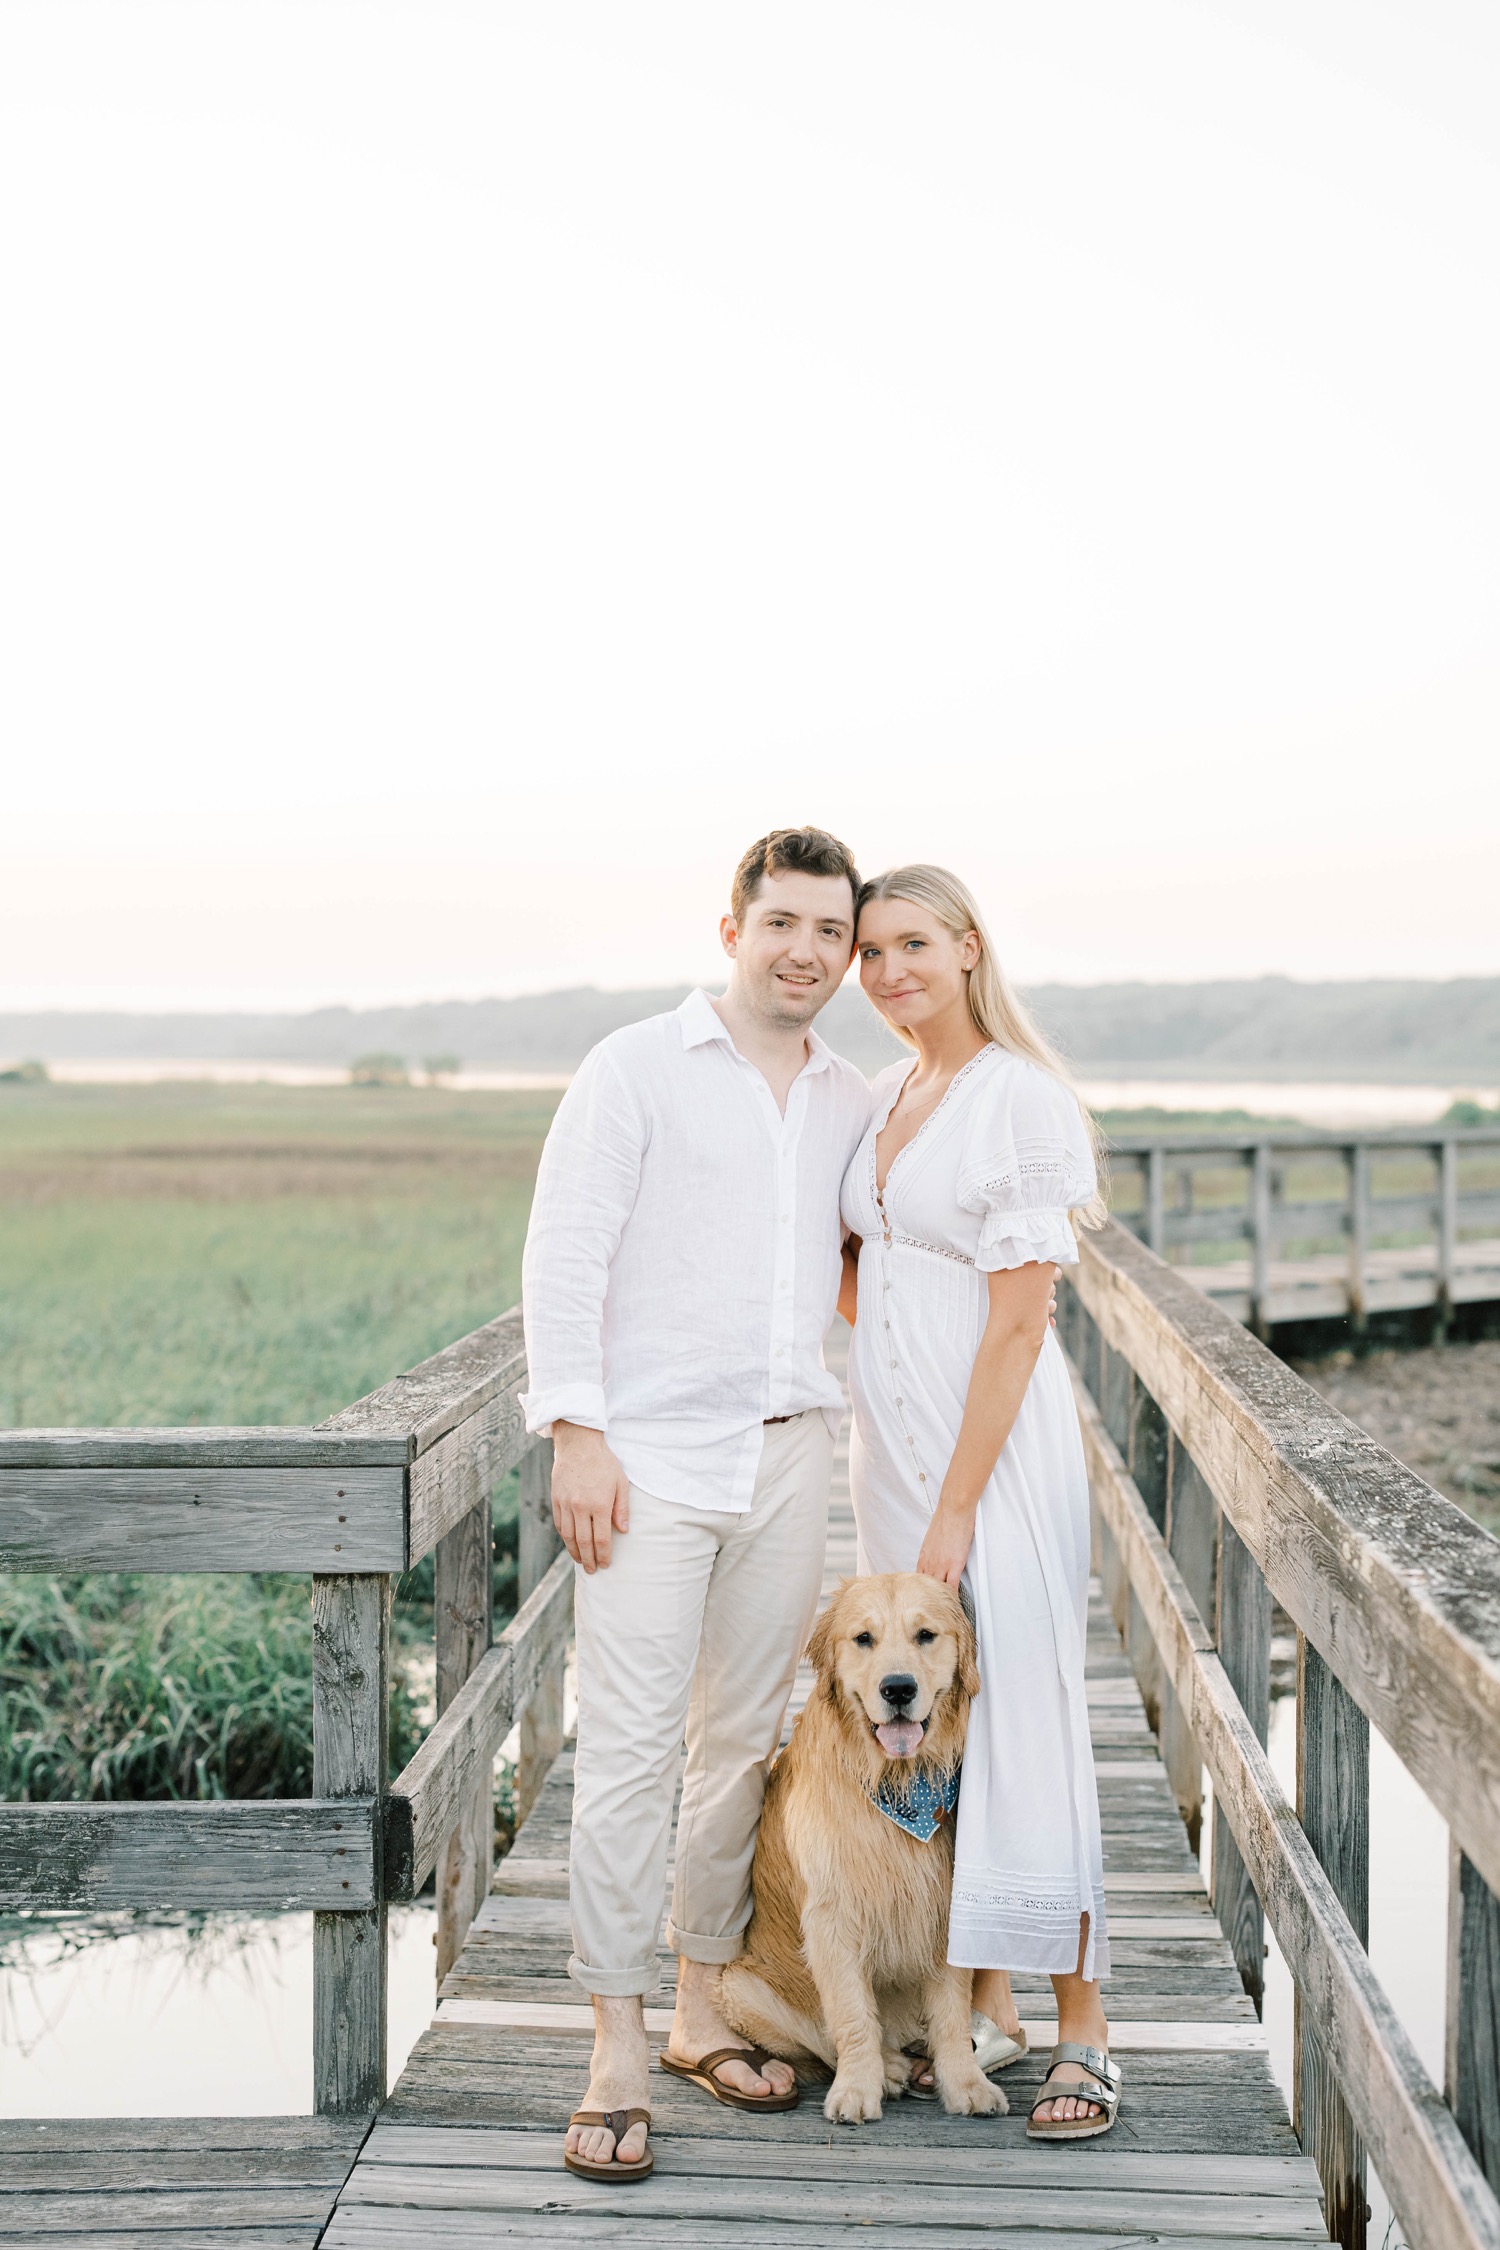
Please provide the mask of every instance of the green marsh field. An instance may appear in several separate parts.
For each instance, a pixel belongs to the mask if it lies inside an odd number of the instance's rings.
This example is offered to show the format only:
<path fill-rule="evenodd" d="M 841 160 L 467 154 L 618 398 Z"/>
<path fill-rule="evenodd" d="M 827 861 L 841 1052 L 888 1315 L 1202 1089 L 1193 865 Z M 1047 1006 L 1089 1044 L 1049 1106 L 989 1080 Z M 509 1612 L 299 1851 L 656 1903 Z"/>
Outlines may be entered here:
<path fill-rule="evenodd" d="M 514 1303 L 535 1165 L 555 1093 L 458 1094 L 422 1087 L 299 1089 L 192 1085 L 0 1087 L 0 1426 L 312 1424 Z M 48 1577 L 0 1576 L 0 1799 L 303 1795 L 311 1781 L 309 1583 L 285 1577 Z M 398 1589 L 391 1739 L 393 1770 L 409 1758 L 425 1721 L 431 1634 L 431 1559 Z M 502 1488 L 496 1506 L 496 1606 L 501 1620 L 514 1608 L 514 1494 Z"/>

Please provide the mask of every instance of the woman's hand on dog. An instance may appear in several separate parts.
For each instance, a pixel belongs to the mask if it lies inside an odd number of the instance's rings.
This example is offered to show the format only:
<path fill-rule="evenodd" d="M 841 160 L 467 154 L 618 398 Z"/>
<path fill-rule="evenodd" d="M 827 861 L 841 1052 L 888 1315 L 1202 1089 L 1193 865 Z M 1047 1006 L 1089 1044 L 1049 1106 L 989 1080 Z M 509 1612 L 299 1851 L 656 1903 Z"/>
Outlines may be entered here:
<path fill-rule="evenodd" d="M 923 1542 L 916 1565 L 919 1574 L 933 1577 L 956 1588 L 967 1565 L 973 1541 L 976 1506 L 940 1498 Z"/>
<path fill-rule="evenodd" d="M 554 1457 L 551 1491 L 553 1521 L 569 1555 L 589 1574 L 610 1564 L 613 1532 L 626 1533 L 629 1527 L 629 1482 L 623 1467 L 606 1445 L 602 1431 L 558 1420 L 553 1426 Z"/>

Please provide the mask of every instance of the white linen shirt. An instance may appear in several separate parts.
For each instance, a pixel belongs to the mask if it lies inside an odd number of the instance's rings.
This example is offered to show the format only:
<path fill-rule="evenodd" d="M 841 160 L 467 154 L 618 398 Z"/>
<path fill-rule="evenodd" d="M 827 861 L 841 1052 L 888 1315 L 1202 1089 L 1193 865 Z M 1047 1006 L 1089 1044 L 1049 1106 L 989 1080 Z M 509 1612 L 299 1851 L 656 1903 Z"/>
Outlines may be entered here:
<path fill-rule="evenodd" d="M 558 1107 L 542 1153 L 523 1260 L 523 1303 L 530 1386 L 521 1399 L 529 1432 L 546 1435 L 555 1419 L 601 1429 L 632 1483 L 662 1499 L 711 1510 L 743 1513 L 751 1504 L 766 1419 L 821 1408 L 835 1432 L 843 1412 L 840 1386 L 823 1365 L 822 1346 L 836 1309 L 841 1259 L 840 1181 L 871 1114 L 871 1090 L 861 1073 L 809 1032 L 809 1058 L 790 1088 L 783 1117 L 764 1075 L 741 1054 L 705 993 L 695 990 L 678 1010 L 620 1029 L 591 1050 Z"/>

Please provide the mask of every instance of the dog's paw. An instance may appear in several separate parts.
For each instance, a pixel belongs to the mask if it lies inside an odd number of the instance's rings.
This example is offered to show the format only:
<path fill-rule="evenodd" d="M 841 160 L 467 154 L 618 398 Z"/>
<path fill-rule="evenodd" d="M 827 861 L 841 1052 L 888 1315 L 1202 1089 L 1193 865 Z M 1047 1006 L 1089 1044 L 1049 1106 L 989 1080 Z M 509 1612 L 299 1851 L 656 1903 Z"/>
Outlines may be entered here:
<path fill-rule="evenodd" d="M 824 2114 L 829 2121 L 837 2123 L 855 2123 L 879 2120 L 883 2114 L 881 2088 L 877 2085 L 863 2085 L 841 2075 L 834 2079 L 824 2103 Z"/>
<path fill-rule="evenodd" d="M 938 2088 L 945 2111 L 952 2115 L 994 2116 L 1008 2114 L 1009 2104 L 1006 2095 L 999 2086 L 977 2071 L 945 2084 L 941 2073 L 938 2079 Z"/>
<path fill-rule="evenodd" d="M 883 2092 L 888 2097 L 896 2097 L 904 2092 L 916 2067 L 916 2059 L 898 2051 L 883 2056 L 884 2080 Z"/>

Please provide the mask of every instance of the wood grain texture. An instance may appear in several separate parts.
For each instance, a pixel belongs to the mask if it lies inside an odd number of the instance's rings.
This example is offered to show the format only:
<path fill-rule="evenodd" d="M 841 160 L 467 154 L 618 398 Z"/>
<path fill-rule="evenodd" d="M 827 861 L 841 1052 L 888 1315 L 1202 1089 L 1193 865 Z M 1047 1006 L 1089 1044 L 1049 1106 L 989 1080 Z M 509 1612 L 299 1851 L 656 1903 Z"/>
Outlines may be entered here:
<path fill-rule="evenodd" d="M 1117 1225 L 1084 1239 L 1072 1280 L 1108 1342 L 1129 1355 L 1279 1600 L 1423 1786 L 1493 1888 L 1500 1879 L 1500 1544 L 1318 1396 L 1235 1322 Z"/>
<path fill-rule="evenodd" d="M 573 1564 L 562 1555 L 494 1646 L 479 1660 L 475 1670 L 392 1787 L 387 1807 L 387 1879 L 391 1898 L 410 1898 L 434 1866 L 439 1850 L 481 1777 L 488 1773 L 505 1734 L 566 1642 L 572 1618 Z"/>
<path fill-rule="evenodd" d="M 455 1527 L 439 1541 L 435 1553 L 436 1698 L 439 1716 L 450 1708 L 492 1641 L 493 1540 L 489 1484 L 474 1471 L 475 1502 Z M 442 1846 L 437 1865 L 437 1979 L 440 1983 L 456 1960 L 472 1919 L 489 1888 L 494 1841 L 493 1764 L 480 1773 L 471 1795 Z"/>
<path fill-rule="evenodd" d="M 1337 2056 L 1352 2114 L 1410 2240 L 1426 2250 L 1500 2250 L 1500 2207 L 1370 1967 L 1368 1956 L 1282 1791 L 1249 1718 L 1243 1710 L 1176 1564 L 1133 1486 L 1094 1403 L 1079 1382 L 1075 1387 L 1093 1486 L 1111 1522 L 1130 1582 L 1152 1624 L 1167 1669 L 1198 1740 L 1244 1864 L 1266 1910 L 1312 2026 L 1328 2053 Z"/>
<path fill-rule="evenodd" d="M 14 1571 L 281 1572 L 399 1571 L 405 1549 L 405 1472 L 395 1467 L 168 1466 L 0 1468 L 0 1568 Z"/>
<path fill-rule="evenodd" d="M 1271 1597 L 1260 1569 L 1228 1521 L 1221 1525 L 1216 1611 L 1216 1643 L 1227 1677 L 1262 1746 L 1268 1740 Z M 1221 1805 L 1215 1802 L 1213 1850 L 1213 1904 L 1233 1950 L 1245 1988 L 1260 2013 L 1263 2004 L 1265 1945 L 1262 1908 Z"/>
<path fill-rule="evenodd" d="M 524 1822 L 564 1741 L 564 1651 L 560 1649 L 552 1667 L 539 1677 L 537 1687 L 521 1716 L 519 1754 L 514 1783 L 517 1823 Z M 520 1462 L 518 1534 L 518 1586 L 523 1602 L 540 1582 L 562 1548 L 551 1512 L 552 1447 L 541 1441 Z"/>
<path fill-rule="evenodd" d="M 410 1472 L 409 1562 L 414 1564 L 459 1523 L 472 1506 L 477 1490 L 488 1494 L 534 1441 L 526 1434 L 520 1401 L 525 1370 L 512 1386 L 495 1391 L 475 1411 L 446 1431 L 414 1460 Z"/>
<path fill-rule="evenodd" d="M 0 1806 L 0 1905 L 11 1911 L 101 1910 L 137 1906 L 271 1913 L 371 1905 L 376 1895 L 375 1843 L 377 1807 L 373 1797 L 361 1800 L 15 1804 Z"/>
<path fill-rule="evenodd" d="M 1500 2195 L 1500 1901 L 1462 1852 L 1453 1852 L 1450 1870 L 1450 1950 L 1448 1987 L 1447 2090 L 1459 2128 L 1493 2189 Z"/>
<path fill-rule="evenodd" d="M 429 1450 L 448 1432 L 473 1415 L 499 1394 L 520 1389 L 525 1381 L 525 1353 L 521 1310 L 516 1306 L 318 1425 L 320 1430 L 350 1436 L 382 1435 L 395 1432 L 409 1439 L 413 1458 Z"/>
<path fill-rule="evenodd" d="M 0 1431 L 0 1469 L 21 1467 L 72 1468 L 228 1468 L 405 1466 L 410 1449 L 405 1437 L 341 1437 L 304 1427 L 257 1426 L 240 1427 L 19 1429 Z"/>
<path fill-rule="evenodd" d="M 377 1796 L 384 1788 L 387 1768 L 387 1704 L 390 1586 L 389 1577 L 315 1577 L 313 1589 L 314 1785 L 319 1796 L 337 1798 Z M 314 1922 L 314 2106 L 321 2114 L 370 2115 L 385 2098 L 387 2038 L 387 1913 L 383 1885 L 377 1879 L 375 1904 L 360 1912 L 317 1912 Z"/>
<path fill-rule="evenodd" d="M 1317 1653 L 1299 1635 L 1297 1706 L 1297 1809 L 1302 1828 L 1342 1904 L 1357 1938 L 1367 1947 L 1369 1938 L 1369 1723 Z M 1323 2185 L 1329 2237 L 1347 2250 L 1364 2250 L 1367 2234 L 1366 2159 L 1339 2082 L 1339 2074 L 1312 2025 L 1306 2022 L 1299 1998 L 1294 2009 L 1293 2074 L 1296 2123 L 1303 2146 L 1314 2159 Z"/>

